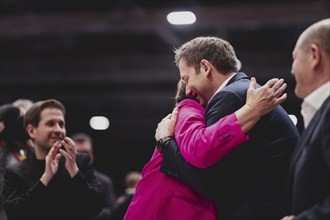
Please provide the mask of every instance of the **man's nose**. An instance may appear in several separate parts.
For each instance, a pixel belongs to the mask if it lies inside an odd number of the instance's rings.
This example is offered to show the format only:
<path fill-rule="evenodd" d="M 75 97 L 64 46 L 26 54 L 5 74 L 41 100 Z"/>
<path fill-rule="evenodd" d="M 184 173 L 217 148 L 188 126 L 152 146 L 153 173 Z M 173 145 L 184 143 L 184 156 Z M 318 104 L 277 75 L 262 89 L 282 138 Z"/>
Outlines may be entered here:
<path fill-rule="evenodd" d="M 54 127 L 54 130 L 57 132 L 61 132 L 63 129 L 63 127 L 58 124 L 57 123 Z"/>

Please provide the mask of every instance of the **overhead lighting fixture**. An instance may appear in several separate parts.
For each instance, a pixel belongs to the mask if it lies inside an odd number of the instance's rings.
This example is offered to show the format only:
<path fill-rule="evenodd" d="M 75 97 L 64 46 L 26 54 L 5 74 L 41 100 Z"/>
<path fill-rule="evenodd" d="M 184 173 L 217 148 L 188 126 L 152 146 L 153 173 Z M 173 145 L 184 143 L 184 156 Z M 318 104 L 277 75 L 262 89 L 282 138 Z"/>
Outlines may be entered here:
<path fill-rule="evenodd" d="M 93 116 L 90 120 L 89 122 L 92 129 L 93 128 L 95 130 L 105 130 L 109 127 L 110 123 L 108 119 L 106 117 L 102 116 Z"/>
<path fill-rule="evenodd" d="M 189 11 L 178 11 L 176 12 L 172 12 L 167 15 L 167 18 L 168 22 L 174 25 L 184 25 L 191 24 L 195 23 L 196 19 L 196 18 L 195 14 Z"/>

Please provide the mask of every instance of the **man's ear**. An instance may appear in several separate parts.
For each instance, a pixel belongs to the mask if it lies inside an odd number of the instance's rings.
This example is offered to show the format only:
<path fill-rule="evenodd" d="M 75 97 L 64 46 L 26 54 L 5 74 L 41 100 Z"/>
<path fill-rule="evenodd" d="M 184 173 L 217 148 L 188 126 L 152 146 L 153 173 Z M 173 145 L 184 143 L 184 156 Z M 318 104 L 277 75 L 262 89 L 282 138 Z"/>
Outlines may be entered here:
<path fill-rule="evenodd" d="M 28 126 L 27 124 L 26 130 L 29 136 L 33 139 L 34 139 L 35 135 L 35 131 L 34 127 L 30 124 Z"/>
<path fill-rule="evenodd" d="M 312 44 L 310 47 L 311 55 L 311 62 L 312 68 L 316 68 L 319 65 L 321 57 L 321 53 L 320 49 L 316 44 Z"/>
<path fill-rule="evenodd" d="M 209 61 L 205 59 L 202 59 L 200 62 L 200 69 L 201 73 L 206 73 L 204 74 L 209 75 L 211 69 L 211 65 Z"/>

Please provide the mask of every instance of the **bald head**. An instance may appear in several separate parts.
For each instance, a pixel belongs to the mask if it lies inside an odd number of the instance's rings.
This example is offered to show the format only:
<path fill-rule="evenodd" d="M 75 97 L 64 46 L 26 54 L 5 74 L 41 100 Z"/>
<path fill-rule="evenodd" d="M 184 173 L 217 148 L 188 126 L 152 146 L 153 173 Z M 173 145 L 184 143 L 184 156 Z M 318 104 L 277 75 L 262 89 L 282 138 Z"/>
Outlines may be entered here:
<path fill-rule="evenodd" d="M 330 32 L 330 18 L 328 18 L 315 23 L 306 29 L 301 35 L 298 40 L 297 45 L 299 47 L 304 50 L 306 50 L 311 44 L 315 44 L 317 45 L 326 53 L 329 58 L 330 56 L 330 38 L 329 40 Z"/>
<path fill-rule="evenodd" d="M 297 42 L 293 52 L 293 58 L 292 69 L 291 71 L 294 76 L 296 81 L 296 85 L 295 92 L 298 97 L 303 99 L 330 80 L 330 38 L 329 40 L 330 32 L 330 19 L 325 19 L 315 23 L 306 29 L 300 36 Z"/>

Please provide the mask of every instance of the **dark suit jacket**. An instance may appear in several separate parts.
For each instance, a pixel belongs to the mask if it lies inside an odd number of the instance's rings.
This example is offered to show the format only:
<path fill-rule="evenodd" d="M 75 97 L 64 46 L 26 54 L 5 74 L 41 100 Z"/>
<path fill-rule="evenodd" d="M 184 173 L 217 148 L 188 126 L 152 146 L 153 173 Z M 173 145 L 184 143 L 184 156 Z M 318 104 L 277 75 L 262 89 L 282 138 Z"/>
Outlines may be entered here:
<path fill-rule="evenodd" d="M 260 119 L 260 120 L 249 133 L 250 140 L 247 142 L 237 147 L 223 159 L 207 169 L 199 169 L 188 164 L 183 158 L 177 146 L 176 141 L 172 140 L 167 146 L 162 165 L 161 171 L 170 175 L 178 178 L 192 187 L 204 196 L 210 199 L 214 199 L 217 204 L 218 219 L 280 219 L 288 211 L 285 206 L 287 202 L 285 191 L 286 188 L 289 163 L 292 151 L 299 137 L 298 131 L 282 107 L 278 106 L 268 114 Z M 211 125 L 221 118 L 235 111 L 244 105 L 246 100 L 246 92 L 250 81 L 244 73 L 237 73 L 228 83 L 224 89 L 216 94 L 206 107 L 206 122 L 207 126 Z M 219 138 L 231 138 L 231 134 L 229 133 Z"/>
<path fill-rule="evenodd" d="M 108 220 L 111 218 L 115 204 L 116 200 L 115 195 L 113 183 L 111 178 L 105 174 L 99 171 L 95 170 L 95 174 L 98 181 L 100 185 L 100 192 L 103 197 L 104 201 L 104 205 L 101 212 L 96 216 L 91 219 L 93 220 Z"/>
<path fill-rule="evenodd" d="M 292 212 L 296 217 L 295 219 L 315 219 L 319 220 L 324 219 L 330 219 L 330 132 L 330 98 L 329 97 L 315 115 L 307 128 L 303 133 L 302 136 L 297 145 L 293 155 L 290 167 L 290 191 L 293 195 Z"/>
<path fill-rule="evenodd" d="M 78 174 L 72 179 L 64 166 L 65 159 L 62 157 L 56 174 L 47 187 L 44 186 L 40 180 L 40 178 L 44 172 L 45 164 L 45 160 L 37 160 L 34 153 L 31 153 L 26 160 L 21 163 L 8 166 L 5 171 L 4 180 L 4 206 L 9 220 L 12 219 L 89 219 L 99 213 L 102 207 L 102 203 L 101 196 L 98 189 L 98 183 L 96 179 L 92 162 L 87 154 L 82 154 L 78 153 L 76 157 L 76 161 L 79 168 Z"/>

